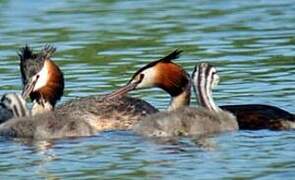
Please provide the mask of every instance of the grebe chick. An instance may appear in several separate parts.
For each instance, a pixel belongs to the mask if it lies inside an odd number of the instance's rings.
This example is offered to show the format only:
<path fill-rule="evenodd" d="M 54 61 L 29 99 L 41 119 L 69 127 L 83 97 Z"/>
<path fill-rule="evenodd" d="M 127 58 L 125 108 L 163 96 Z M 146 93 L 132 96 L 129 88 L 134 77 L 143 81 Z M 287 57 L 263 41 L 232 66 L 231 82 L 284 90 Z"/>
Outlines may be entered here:
<path fill-rule="evenodd" d="M 27 107 L 26 104 L 25 100 L 19 94 L 11 93 L 7 93 L 2 96 L 0 102 L 0 124 L 12 118 L 17 117 L 29 116 L 30 114 L 30 112 Z"/>
<path fill-rule="evenodd" d="M 87 136 L 94 135 L 96 131 L 89 123 L 89 122 L 80 117 L 76 116 L 72 113 L 67 113 L 51 111 L 40 113 L 35 114 L 34 116 L 30 116 L 30 113 L 22 96 L 14 94 L 6 94 L 1 98 L 0 107 L 0 124 L 0 136 L 11 137 L 25 138 L 36 139 L 52 139 L 68 137 L 74 137 Z"/>
<path fill-rule="evenodd" d="M 59 68 L 51 59 L 52 54 L 57 50 L 53 47 L 48 45 L 43 48 L 41 52 L 35 53 L 27 46 L 21 49 L 20 54 L 19 52 L 20 61 L 21 79 L 22 77 L 23 89 L 22 96 L 25 98 L 30 97 L 33 102 L 32 115 L 36 115 L 35 114 L 53 110 L 58 100 L 60 100 L 63 95 L 64 89 L 64 79 L 62 71 Z"/>
<path fill-rule="evenodd" d="M 52 111 L 48 111 L 50 112 L 39 113 L 33 116 L 16 118 L 13 118 L 0 125 L 0 136 L 18 138 L 27 138 L 39 140 L 48 139 L 53 139 L 69 137 L 73 137 L 90 136 L 95 134 L 96 130 L 85 120 L 67 113 L 63 114 Z"/>
<path fill-rule="evenodd" d="M 195 92 L 197 96 L 198 101 L 201 106 L 197 108 L 187 107 L 183 107 L 170 112 L 162 112 L 151 115 L 145 118 L 134 126 L 134 131 L 142 135 L 150 137 L 162 137 L 185 136 L 193 136 L 237 130 L 238 126 L 235 116 L 228 112 L 222 110 L 217 106 L 215 104 L 212 97 L 212 90 L 219 80 L 216 70 L 213 66 L 206 63 L 201 63 L 200 65 L 196 66 L 192 76 L 194 87 Z"/>
<path fill-rule="evenodd" d="M 128 83 L 111 94 L 105 97 L 110 99 L 114 97 L 118 96 L 133 90 L 140 89 L 155 87 L 161 88 L 165 91 L 171 96 L 171 100 L 167 111 L 171 111 L 190 104 L 190 100 L 191 90 L 191 80 L 189 76 L 183 68 L 179 65 L 172 62 L 172 60 L 177 59 L 182 51 L 176 50 L 167 56 L 160 59 L 152 62 L 144 66 L 134 73 L 134 74 Z"/>

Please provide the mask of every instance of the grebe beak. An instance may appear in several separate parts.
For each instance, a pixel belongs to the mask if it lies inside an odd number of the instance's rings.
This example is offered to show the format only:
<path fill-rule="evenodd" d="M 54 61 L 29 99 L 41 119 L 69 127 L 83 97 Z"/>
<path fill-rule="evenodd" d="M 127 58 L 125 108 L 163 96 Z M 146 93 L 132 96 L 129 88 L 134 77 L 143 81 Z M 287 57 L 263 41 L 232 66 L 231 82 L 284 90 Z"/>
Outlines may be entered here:
<path fill-rule="evenodd" d="M 38 75 L 34 80 L 30 80 L 24 87 L 22 92 L 22 96 L 25 100 L 26 99 L 28 98 L 30 94 L 33 90 L 36 84 L 39 77 Z"/>
<path fill-rule="evenodd" d="M 140 79 L 136 81 L 132 81 L 116 90 L 113 92 L 104 96 L 103 99 L 104 100 L 108 100 L 119 97 L 123 96 L 129 92 L 135 89 L 136 89 L 137 85 L 141 82 L 141 79 Z"/>

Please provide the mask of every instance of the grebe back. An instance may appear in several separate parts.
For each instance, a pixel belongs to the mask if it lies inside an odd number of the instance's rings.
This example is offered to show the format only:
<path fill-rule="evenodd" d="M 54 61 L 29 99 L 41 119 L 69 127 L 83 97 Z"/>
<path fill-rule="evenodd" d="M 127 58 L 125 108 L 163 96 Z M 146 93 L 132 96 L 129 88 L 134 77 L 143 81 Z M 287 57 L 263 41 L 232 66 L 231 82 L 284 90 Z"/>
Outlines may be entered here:
<path fill-rule="evenodd" d="M 295 115 L 278 107 L 269 105 L 259 104 L 245 104 L 241 105 L 227 105 L 219 106 L 223 109 L 230 112 L 236 116 L 239 124 L 240 129 L 247 130 L 258 130 L 262 129 L 279 130 L 288 130 L 295 129 Z"/>

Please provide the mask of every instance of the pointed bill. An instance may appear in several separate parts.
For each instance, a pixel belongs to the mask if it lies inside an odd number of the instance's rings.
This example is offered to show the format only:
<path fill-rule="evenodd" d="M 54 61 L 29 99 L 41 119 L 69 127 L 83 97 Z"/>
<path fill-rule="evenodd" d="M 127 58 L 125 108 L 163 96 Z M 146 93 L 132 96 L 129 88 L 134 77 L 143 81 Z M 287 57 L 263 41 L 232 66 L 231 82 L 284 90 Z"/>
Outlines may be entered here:
<path fill-rule="evenodd" d="M 33 91 L 38 79 L 36 78 L 35 80 L 31 80 L 23 87 L 22 96 L 24 99 L 27 99 L 32 91 Z"/>
<path fill-rule="evenodd" d="M 123 86 L 111 93 L 106 95 L 101 99 L 106 100 L 108 100 L 123 96 L 129 92 L 135 89 L 136 89 L 137 85 L 141 82 L 139 81 L 134 81 L 136 82 L 131 82 Z"/>

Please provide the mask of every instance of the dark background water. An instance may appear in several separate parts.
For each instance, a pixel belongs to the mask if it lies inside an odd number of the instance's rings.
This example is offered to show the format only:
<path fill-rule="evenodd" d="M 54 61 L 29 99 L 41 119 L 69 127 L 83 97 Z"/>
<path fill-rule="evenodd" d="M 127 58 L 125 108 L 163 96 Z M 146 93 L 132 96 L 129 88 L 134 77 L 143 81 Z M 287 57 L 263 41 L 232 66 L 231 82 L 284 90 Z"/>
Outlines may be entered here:
<path fill-rule="evenodd" d="M 295 0 L 279 1 L 275 0 L 225 1 L 221 0 L 193 1 L 148 0 L 144 1 L 97 1 L 91 0 L 79 1 L 65 0 L 61 1 L 53 0 L 36 1 L 0 0 L 0 94 L 7 92 L 20 92 L 21 86 L 17 50 L 27 43 L 38 50 L 47 43 L 53 44 L 58 50 L 53 58 L 60 66 L 64 72 L 66 80 L 66 92 L 63 102 L 76 97 L 94 94 L 104 94 L 127 82 L 132 74 L 140 67 L 149 62 L 163 56 L 177 48 L 184 51 L 182 56 L 176 62 L 184 66 L 190 74 L 195 64 L 201 62 L 210 62 L 216 66 L 221 77 L 221 81 L 214 94 L 217 104 L 235 104 L 256 103 L 276 105 L 291 112 L 295 112 L 294 100 L 295 96 Z M 46 178 L 50 179 L 61 178 L 134 178 L 143 177 L 147 179 L 188 179 L 192 177 L 199 179 L 234 178 L 251 178 L 272 179 L 295 177 L 295 137 L 294 132 L 274 132 L 265 130 L 263 131 L 242 131 L 194 140 L 185 138 L 178 141 L 166 143 L 142 138 L 130 132 L 107 132 L 98 134 L 94 137 L 62 140 L 51 142 L 33 142 L 1 139 L 0 150 L 0 176 L 11 178 Z M 161 109 L 166 109 L 170 97 L 159 89 L 135 91 L 131 95 L 142 98 Z"/>

